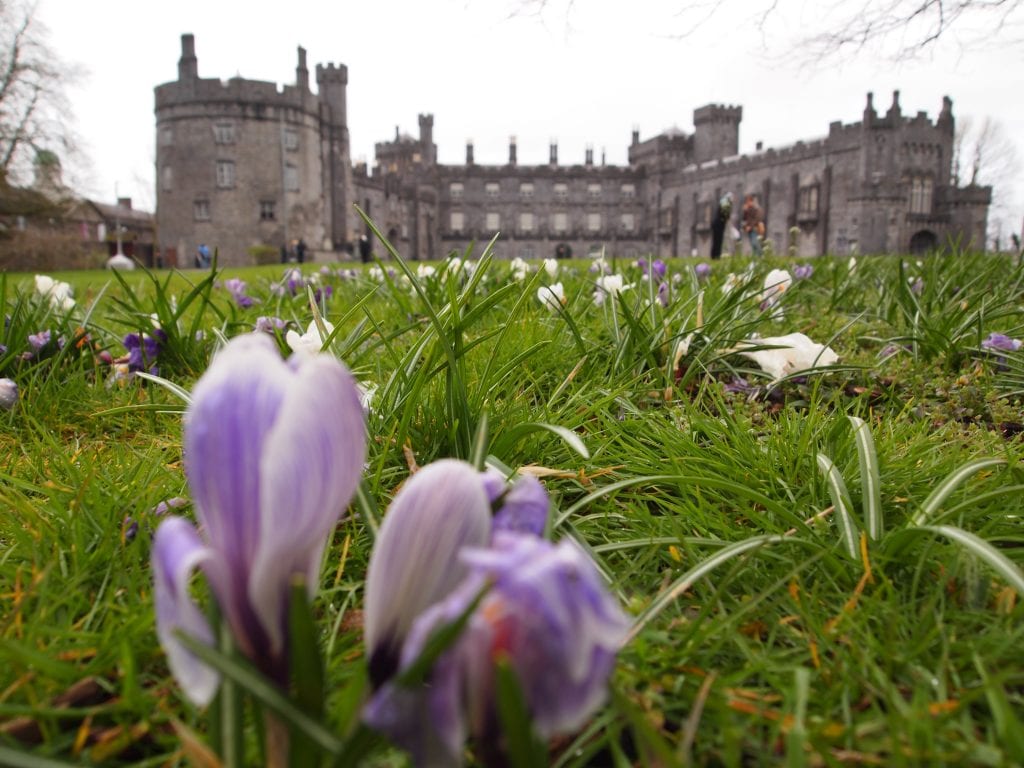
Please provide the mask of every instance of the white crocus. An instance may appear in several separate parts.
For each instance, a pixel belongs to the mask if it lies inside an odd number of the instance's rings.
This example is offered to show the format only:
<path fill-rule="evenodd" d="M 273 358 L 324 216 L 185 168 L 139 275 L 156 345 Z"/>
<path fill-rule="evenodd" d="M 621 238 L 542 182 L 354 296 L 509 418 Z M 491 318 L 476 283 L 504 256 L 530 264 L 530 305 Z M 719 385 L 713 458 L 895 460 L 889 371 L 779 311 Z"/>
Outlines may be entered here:
<path fill-rule="evenodd" d="M 553 279 L 557 276 L 559 269 L 559 264 L 557 260 L 553 258 L 548 258 L 543 260 L 543 267 L 548 276 Z"/>
<path fill-rule="evenodd" d="M 35 286 L 37 294 L 44 298 L 48 298 L 53 307 L 62 311 L 67 311 L 75 306 L 75 301 L 72 296 L 72 288 L 67 282 L 55 280 L 47 275 L 35 275 Z"/>
<path fill-rule="evenodd" d="M 524 260 L 517 256 L 510 262 L 511 274 L 512 279 L 518 282 L 524 281 L 530 270 L 529 264 Z"/>
<path fill-rule="evenodd" d="M 321 336 L 315 320 L 310 323 L 305 333 L 301 335 L 293 330 L 288 330 L 285 337 L 286 342 L 293 352 L 313 354 L 318 353 L 322 350 L 324 339 L 334 332 L 334 325 L 324 319 L 325 337 Z"/>
<path fill-rule="evenodd" d="M 772 376 L 773 383 L 787 376 L 816 367 L 832 365 L 838 361 L 838 355 L 828 346 L 814 342 L 803 333 L 792 333 L 785 336 L 757 338 L 742 342 L 737 349 L 739 354 L 753 361 L 764 371 Z M 770 349 L 761 347 L 775 347 Z"/>
<path fill-rule="evenodd" d="M 623 292 L 632 288 L 632 284 L 626 284 L 622 275 L 617 274 L 601 275 L 595 280 L 596 290 L 593 297 L 596 305 L 602 305 L 607 297 L 614 297 Z"/>
<path fill-rule="evenodd" d="M 417 277 L 421 279 L 428 279 L 434 276 L 436 272 L 435 267 L 426 264 L 422 264 L 417 267 Z"/>
<path fill-rule="evenodd" d="M 537 291 L 537 297 L 541 304 L 548 308 L 552 313 L 558 311 L 566 302 L 562 283 L 555 283 L 550 286 L 540 286 Z"/>

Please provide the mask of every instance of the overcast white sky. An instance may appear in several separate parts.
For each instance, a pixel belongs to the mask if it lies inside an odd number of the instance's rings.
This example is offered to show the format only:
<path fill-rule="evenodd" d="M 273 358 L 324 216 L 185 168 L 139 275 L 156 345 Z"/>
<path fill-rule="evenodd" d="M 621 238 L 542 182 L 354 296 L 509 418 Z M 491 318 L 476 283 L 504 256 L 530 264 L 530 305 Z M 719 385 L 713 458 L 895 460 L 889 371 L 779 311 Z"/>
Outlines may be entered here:
<path fill-rule="evenodd" d="M 176 79 L 181 33 L 194 33 L 200 77 L 236 76 L 292 84 L 299 44 L 307 49 L 311 73 L 316 63 L 339 62 L 349 66 L 348 110 L 353 159 L 372 160 L 374 143 L 392 138 L 396 127 L 416 136 L 418 113 L 433 113 L 440 162 L 462 163 L 467 138 L 474 140 L 477 163 L 505 162 L 510 134 L 517 136 L 519 164 L 547 163 L 549 140 L 558 141 L 560 162 L 581 162 L 588 143 L 611 164 L 623 164 L 633 127 L 646 139 L 673 125 L 692 131 L 692 110 L 709 102 L 743 105 L 740 151 L 750 151 L 759 139 L 771 147 L 826 134 L 831 120 L 859 121 L 867 92 L 873 90 L 878 111 L 888 109 L 893 89 L 900 89 L 904 115 L 924 110 L 934 119 L 946 94 L 953 98 L 955 117 L 998 118 L 1024 161 L 1024 48 L 1013 43 L 1024 36 L 1012 31 L 981 48 L 963 50 L 954 38 L 917 61 L 896 65 L 872 52 L 841 64 L 805 66 L 777 61 L 820 9 L 820 3 L 790 0 L 759 30 L 752 9 L 768 5 L 757 0 L 725 0 L 721 10 L 687 37 L 693 18 L 680 19 L 676 11 L 685 0 L 636 0 L 630 3 L 601 0 L 553 0 L 544 15 L 511 15 L 517 0 L 379 0 L 320 2 L 313 0 L 176 0 L 160 3 L 136 0 L 39 0 L 37 14 L 49 29 L 51 44 L 64 61 L 80 64 L 85 76 L 71 92 L 74 119 L 91 165 L 83 175 L 84 192 L 113 201 L 115 187 L 145 209 L 154 207 L 154 86 Z M 1024 187 L 1014 191 L 1017 222 L 1024 207 Z"/>

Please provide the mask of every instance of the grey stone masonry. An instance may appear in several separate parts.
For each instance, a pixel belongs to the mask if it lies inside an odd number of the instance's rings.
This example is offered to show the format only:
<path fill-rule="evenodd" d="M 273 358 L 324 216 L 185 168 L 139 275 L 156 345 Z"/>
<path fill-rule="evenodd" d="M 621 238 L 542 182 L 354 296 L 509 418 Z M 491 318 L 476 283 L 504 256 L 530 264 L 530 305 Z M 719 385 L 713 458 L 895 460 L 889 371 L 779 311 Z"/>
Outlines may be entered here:
<path fill-rule="evenodd" d="M 218 248 L 222 264 L 248 264 L 300 238 L 324 258 L 346 258 L 361 235 L 371 235 L 354 208 L 360 206 L 403 257 L 435 260 L 498 236 L 498 257 L 542 258 L 571 250 L 572 255 L 708 255 L 711 218 L 717 199 L 732 192 L 736 226 L 744 195 L 755 195 L 765 215 L 766 235 L 776 251 L 803 255 L 922 251 L 951 244 L 983 249 L 991 188 L 952 184 L 954 117 L 948 96 L 934 121 L 924 112 L 904 117 L 896 91 L 885 114 L 879 114 L 869 93 L 860 122 L 832 122 L 826 135 L 781 147 L 738 154 L 742 106 L 710 104 L 693 111 L 693 133 L 673 129 L 643 140 L 633 128 L 626 166 L 609 166 L 588 145 L 582 164 L 559 164 L 557 141 L 551 141 L 547 165 L 519 165 L 516 138 L 511 137 L 506 164 L 476 164 L 472 141 L 467 142 L 464 163 L 441 165 L 433 137 L 434 115 L 420 113 L 416 138 L 396 128 L 393 140 L 376 143 L 374 164 L 351 165 L 347 110 L 348 68 L 337 64 L 316 65 L 316 94 L 311 90 L 305 51 L 300 47 L 293 86 L 235 78 L 226 81 L 200 78 L 193 36 L 183 35 L 178 80 L 156 87 L 157 223 L 160 248 L 177 250 L 178 263 L 189 263 L 199 242 Z"/>

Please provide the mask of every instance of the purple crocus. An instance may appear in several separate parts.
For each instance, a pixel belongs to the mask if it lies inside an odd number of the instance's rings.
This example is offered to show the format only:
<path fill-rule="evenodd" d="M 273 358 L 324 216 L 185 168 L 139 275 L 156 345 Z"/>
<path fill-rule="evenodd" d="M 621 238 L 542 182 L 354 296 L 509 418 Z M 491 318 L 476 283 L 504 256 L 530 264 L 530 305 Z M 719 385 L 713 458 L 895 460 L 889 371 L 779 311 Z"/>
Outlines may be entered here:
<path fill-rule="evenodd" d="M 669 286 L 668 282 L 663 280 L 660 283 L 658 287 L 657 296 L 659 303 L 664 307 L 668 307 L 670 296 Z"/>
<path fill-rule="evenodd" d="M 500 532 L 489 549 L 465 549 L 462 559 L 470 574 L 445 600 L 425 611 L 413 625 L 402 653 L 402 669 L 416 661 L 435 632 L 462 616 L 482 590 L 490 586 L 456 643 L 435 662 L 428 686 L 407 689 L 390 682 L 370 700 L 363 719 L 411 752 L 417 766 L 461 766 L 463 741 L 471 734 L 493 764 L 502 764 L 503 739 L 496 708 L 496 664 L 507 663 L 515 674 L 536 734 L 544 739 L 578 730 L 604 700 L 616 653 L 630 624 L 587 555 L 570 539 L 556 545 L 532 535 Z"/>
<path fill-rule="evenodd" d="M 702 262 L 695 265 L 694 270 L 696 276 L 699 281 L 705 280 L 712 273 L 712 268 L 710 264 Z"/>
<path fill-rule="evenodd" d="M 512 531 L 540 536 L 544 533 L 549 511 L 549 498 L 544 487 L 538 479 L 531 475 L 522 476 L 509 486 L 501 472 L 489 468 L 481 477 L 491 508 L 495 511 L 492 526 L 492 535 L 500 531 Z"/>
<path fill-rule="evenodd" d="M 813 275 L 814 269 L 813 265 L 809 264 L 801 264 L 795 266 L 792 273 L 794 278 L 800 280 L 809 278 Z"/>
<path fill-rule="evenodd" d="M 660 280 L 664 277 L 667 271 L 667 264 L 661 259 L 655 259 L 651 266 L 651 271 L 654 277 Z"/>
<path fill-rule="evenodd" d="M 495 664 L 507 661 L 518 680 L 537 735 L 544 738 L 578 729 L 603 701 L 616 654 L 629 624 L 589 557 L 571 540 L 554 545 L 538 536 L 546 525 L 548 502 L 542 484 L 529 475 L 508 486 L 497 471 L 479 472 L 464 462 L 447 460 L 431 464 L 412 477 L 397 495 L 378 534 L 367 575 L 364 626 L 374 694 L 364 711 L 364 721 L 410 752 L 417 766 L 461 766 L 462 744 L 472 734 L 498 765 L 504 748 L 495 706 Z M 465 632 L 434 663 L 427 686 L 403 687 L 394 676 L 417 660 L 434 633 L 465 613 L 485 588 L 486 593 L 469 618 Z"/>
<path fill-rule="evenodd" d="M 52 336 L 51 330 L 46 329 L 33 334 L 29 334 L 27 338 L 28 342 L 34 353 L 37 353 L 50 343 Z"/>
<path fill-rule="evenodd" d="M 267 333 L 273 334 L 276 331 L 284 331 L 287 326 L 287 322 L 280 318 L 275 316 L 259 316 L 256 321 L 254 327 L 254 332 Z"/>
<path fill-rule="evenodd" d="M 247 294 L 247 283 L 239 278 L 231 278 L 224 281 L 224 287 L 231 295 L 239 307 L 243 309 L 251 307 L 257 301 Z"/>
<path fill-rule="evenodd" d="M 394 499 L 379 530 L 368 566 L 364 612 L 364 632 L 371 680 L 377 687 L 390 678 L 397 669 L 402 648 L 410 628 L 420 613 L 452 592 L 467 574 L 467 569 L 457 561 L 458 553 L 465 547 L 487 546 L 491 533 L 491 505 L 480 473 L 468 463 L 442 459 L 423 468 L 408 480 Z"/>
<path fill-rule="evenodd" d="M 986 339 L 981 342 L 981 348 L 1008 352 L 1019 351 L 1024 344 L 1021 340 L 1012 338 L 1006 334 L 992 332 Z"/>
<path fill-rule="evenodd" d="M 152 335 L 147 334 L 131 333 L 126 335 L 123 340 L 123 345 L 128 351 L 127 359 L 122 361 L 128 363 L 128 371 L 132 373 L 146 371 L 154 375 L 159 373 L 157 362 L 158 355 L 163 345 L 167 340 L 166 333 L 161 329 L 155 329 Z"/>
<path fill-rule="evenodd" d="M 175 636 L 178 630 L 209 644 L 214 634 L 188 593 L 191 571 L 201 568 L 239 649 L 280 686 L 287 682 L 286 626 L 290 586 L 294 578 L 303 577 L 312 596 L 317 583 L 322 553 L 334 527 L 355 492 L 366 451 L 365 425 L 355 382 L 345 366 L 329 355 L 297 355 L 284 362 L 272 340 L 257 333 L 233 338 L 216 357 L 196 385 L 184 422 L 184 464 L 201 533 L 182 516 L 165 519 L 155 533 L 152 556 L 158 635 L 172 671 L 188 697 L 199 706 L 209 702 L 217 689 L 218 675 L 193 657 Z"/>

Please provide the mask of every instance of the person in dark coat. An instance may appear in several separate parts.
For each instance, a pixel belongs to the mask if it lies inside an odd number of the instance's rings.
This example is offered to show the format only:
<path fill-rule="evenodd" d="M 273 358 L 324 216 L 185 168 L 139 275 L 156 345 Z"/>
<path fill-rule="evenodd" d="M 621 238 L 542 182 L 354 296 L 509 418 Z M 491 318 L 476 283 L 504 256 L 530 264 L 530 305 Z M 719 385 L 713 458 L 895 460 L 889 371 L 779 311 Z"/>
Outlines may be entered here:
<path fill-rule="evenodd" d="M 359 239 L 359 250 L 360 258 L 362 263 L 367 263 L 370 261 L 371 251 L 370 241 L 367 235 L 363 234 Z"/>
<path fill-rule="evenodd" d="M 711 225 L 712 241 L 710 258 L 714 260 L 720 259 L 722 252 L 725 231 L 731 217 L 732 209 L 732 194 L 727 192 L 721 198 L 712 218 Z"/>
<path fill-rule="evenodd" d="M 304 241 L 304 239 L 300 238 L 295 246 L 295 250 L 297 258 L 298 263 L 300 264 L 304 263 L 305 257 L 307 250 L 307 246 Z"/>

